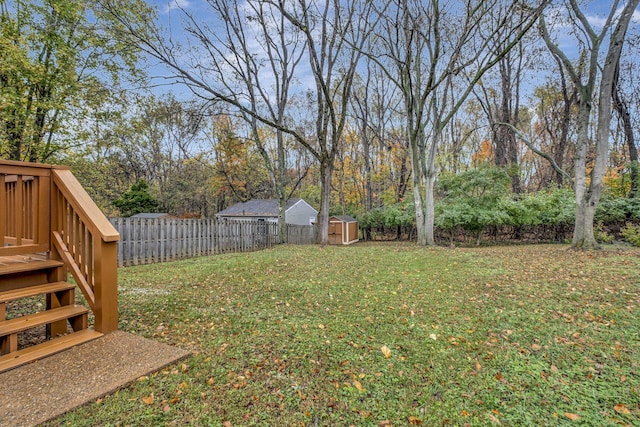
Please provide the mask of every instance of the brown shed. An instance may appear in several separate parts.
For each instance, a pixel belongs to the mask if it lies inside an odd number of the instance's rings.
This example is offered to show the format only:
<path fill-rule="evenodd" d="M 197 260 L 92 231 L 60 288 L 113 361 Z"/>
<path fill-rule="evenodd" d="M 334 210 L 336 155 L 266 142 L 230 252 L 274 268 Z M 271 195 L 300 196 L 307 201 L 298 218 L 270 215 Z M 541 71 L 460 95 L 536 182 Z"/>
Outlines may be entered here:
<path fill-rule="evenodd" d="M 359 240 L 358 233 L 358 224 L 357 220 L 349 216 L 343 215 L 338 216 L 331 216 L 329 219 L 328 235 L 330 244 L 341 244 L 346 245 L 354 243 Z"/>

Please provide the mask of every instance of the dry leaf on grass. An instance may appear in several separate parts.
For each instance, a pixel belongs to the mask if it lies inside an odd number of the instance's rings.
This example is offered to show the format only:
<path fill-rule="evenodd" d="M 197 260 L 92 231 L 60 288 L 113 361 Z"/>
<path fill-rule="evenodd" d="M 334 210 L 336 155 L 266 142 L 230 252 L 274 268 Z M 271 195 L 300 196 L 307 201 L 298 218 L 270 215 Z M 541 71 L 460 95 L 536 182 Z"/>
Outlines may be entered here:
<path fill-rule="evenodd" d="M 578 414 L 570 413 L 567 412 L 563 415 L 565 415 L 565 417 L 571 420 L 575 421 L 580 419 L 580 416 Z"/>
<path fill-rule="evenodd" d="M 631 411 L 623 404 L 617 404 L 614 406 L 614 410 L 619 413 L 624 414 L 631 414 Z"/>
<path fill-rule="evenodd" d="M 413 425 L 418 426 L 422 425 L 422 420 L 418 418 L 413 416 L 409 416 L 409 421 L 410 425 L 415 426 Z"/>
<path fill-rule="evenodd" d="M 142 396 L 142 400 L 145 404 L 149 405 L 152 405 L 154 402 L 154 395 L 152 392 L 149 396 L 143 397 Z"/>
<path fill-rule="evenodd" d="M 391 356 L 391 350 L 385 345 L 381 347 L 381 350 L 385 358 L 385 359 L 389 359 Z"/>

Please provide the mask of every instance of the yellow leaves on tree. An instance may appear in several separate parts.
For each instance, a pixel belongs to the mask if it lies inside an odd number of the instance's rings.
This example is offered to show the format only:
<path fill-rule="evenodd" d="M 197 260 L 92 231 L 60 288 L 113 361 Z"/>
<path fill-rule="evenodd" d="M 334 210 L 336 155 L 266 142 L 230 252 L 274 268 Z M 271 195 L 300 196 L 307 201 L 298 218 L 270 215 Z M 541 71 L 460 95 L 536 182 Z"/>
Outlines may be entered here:
<path fill-rule="evenodd" d="M 213 123 L 213 139 L 215 159 L 214 164 L 215 173 L 211 183 L 213 192 L 220 200 L 245 199 L 250 198 L 254 188 L 260 188 L 262 184 L 269 181 L 266 168 L 262 167 L 263 162 L 260 156 L 247 141 L 239 136 L 240 122 L 228 116 L 217 116 Z"/>
<path fill-rule="evenodd" d="M 493 148 L 491 140 L 485 140 L 481 142 L 481 143 L 479 148 L 477 152 L 471 156 L 472 164 L 476 166 L 490 162 L 493 157 Z"/>

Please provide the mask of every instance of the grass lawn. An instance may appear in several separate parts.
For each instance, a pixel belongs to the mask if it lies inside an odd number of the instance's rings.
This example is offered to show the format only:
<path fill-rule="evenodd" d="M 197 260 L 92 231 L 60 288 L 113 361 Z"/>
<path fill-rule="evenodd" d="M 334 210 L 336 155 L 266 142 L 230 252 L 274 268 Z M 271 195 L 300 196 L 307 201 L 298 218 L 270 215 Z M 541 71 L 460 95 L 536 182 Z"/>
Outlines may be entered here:
<path fill-rule="evenodd" d="M 418 248 L 414 245 L 388 243 L 337 247 L 285 246 L 256 253 L 224 255 L 160 264 L 126 268 L 119 270 L 121 329 L 193 351 L 194 356 L 46 425 L 97 426 L 250 426 L 406 426 L 640 425 L 640 250 L 612 248 L 596 253 L 576 253 L 561 245 L 518 246 L 462 249 Z"/>

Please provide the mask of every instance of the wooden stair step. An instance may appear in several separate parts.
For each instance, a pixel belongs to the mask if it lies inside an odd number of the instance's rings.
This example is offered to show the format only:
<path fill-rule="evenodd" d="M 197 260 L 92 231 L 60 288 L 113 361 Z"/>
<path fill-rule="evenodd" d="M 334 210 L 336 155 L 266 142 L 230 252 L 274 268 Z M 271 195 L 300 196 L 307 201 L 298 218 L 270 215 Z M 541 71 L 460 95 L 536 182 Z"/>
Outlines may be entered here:
<path fill-rule="evenodd" d="M 0 264 L 0 275 L 4 275 L 21 273 L 25 272 L 49 269 L 65 266 L 63 262 L 55 260 L 40 260 L 36 259 L 22 262 L 14 262 L 6 264 Z"/>
<path fill-rule="evenodd" d="M 52 323 L 61 320 L 78 317 L 87 314 L 89 310 L 85 307 L 80 305 L 69 305 L 24 316 L 0 322 L 0 337 L 18 333 L 35 327 Z"/>
<path fill-rule="evenodd" d="M 75 285 L 65 282 L 54 282 L 41 285 L 27 287 L 0 292 L 0 303 L 8 302 L 19 299 L 40 295 L 70 290 L 75 288 Z"/>
<path fill-rule="evenodd" d="M 103 334 L 92 329 L 85 329 L 80 331 L 58 337 L 37 345 L 26 348 L 1 356 L 0 357 L 0 372 L 6 371 L 60 352 L 103 336 Z"/>

